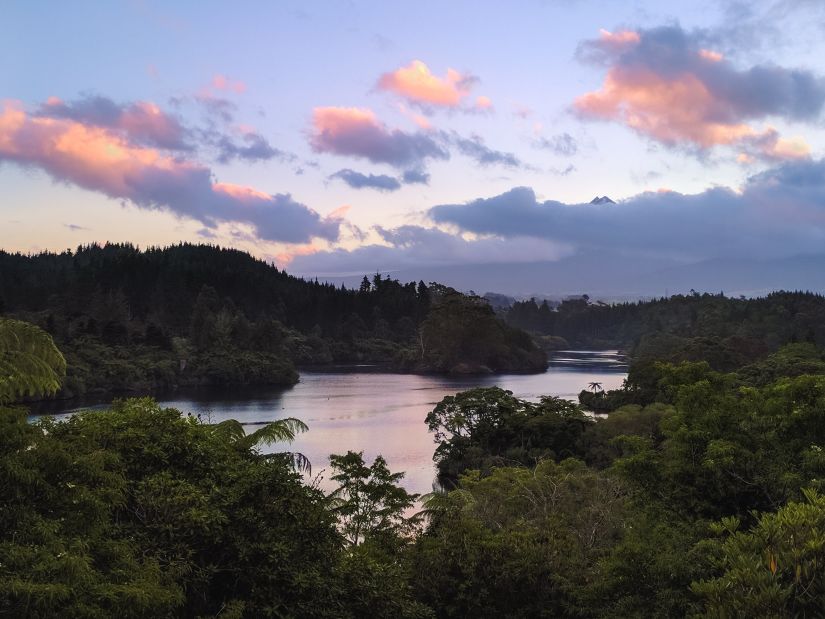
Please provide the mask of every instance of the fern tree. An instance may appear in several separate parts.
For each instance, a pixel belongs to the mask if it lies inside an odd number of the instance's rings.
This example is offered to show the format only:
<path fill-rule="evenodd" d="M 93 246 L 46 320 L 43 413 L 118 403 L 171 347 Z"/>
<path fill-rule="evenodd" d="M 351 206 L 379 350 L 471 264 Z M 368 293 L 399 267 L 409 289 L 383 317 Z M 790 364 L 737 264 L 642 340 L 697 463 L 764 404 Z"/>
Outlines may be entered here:
<path fill-rule="evenodd" d="M 59 389 L 66 370 L 66 362 L 49 334 L 32 324 L 12 319 L 0 318 L 0 405 L 11 402 L 25 396 L 38 396 L 52 394 Z"/>
<path fill-rule="evenodd" d="M 224 437 L 242 451 L 246 451 L 261 445 L 269 446 L 275 443 L 284 442 L 291 443 L 298 433 L 306 432 L 309 428 L 302 420 L 290 417 L 267 423 L 253 433 L 246 434 L 243 424 L 233 419 L 229 419 L 212 426 L 213 432 Z M 286 452 L 272 455 L 288 457 L 294 469 L 306 472 L 311 472 L 311 463 L 303 454 L 296 452 Z"/>

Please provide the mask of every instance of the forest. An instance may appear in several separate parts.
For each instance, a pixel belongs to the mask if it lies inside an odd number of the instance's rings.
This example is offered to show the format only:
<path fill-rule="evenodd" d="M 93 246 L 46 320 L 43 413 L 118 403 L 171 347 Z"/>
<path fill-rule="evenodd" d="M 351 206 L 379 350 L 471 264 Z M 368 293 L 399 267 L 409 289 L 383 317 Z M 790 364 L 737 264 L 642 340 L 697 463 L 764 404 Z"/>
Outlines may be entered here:
<path fill-rule="evenodd" d="M 62 398 L 90 395 L 160 392 L 184 386 L 276 384 L 289 385 L 298 381 L 297 366 L 372 362 L 397 371 L 467 373 L 513 371 L 544 371 L 547 356 L 521 329 L 507 325 L 480 299 L 437 284 L 400 282 L 379 274 L 363 279 L 358 291 L 297 278 L 243 252 L 206 245 L 185 244 L 142 251 L 130 245 L 108 244 L 79 247 L 75 252 L 28 255 L 0 252 L 0 315 L 22 319 L 41 327 L 53 336 L 69 362 L 68 374 L 57 395 Z"/>
<path fill-rule="evenodd" d="M 545 301 L 538 303 L 535 299 L 517 301 L 505 310 L 506 321 L 511 325 L 542 336 L 563 338 L 567 345 L 595 348 L 621 348 L 637 354 L 646 354 L 645 349 L 661 335 L 670 338 L 667 347 L 668 351 L 705 358 L 711 353 L 718 356 L 714 363 L 727 365 L 718 369 L 733 367 L 743 359 L 756 355 L 763 356 L 785 343 L 809 341 L 820 347 L 825 346 L 825 296 L 808 292 L 789 292 L 781 291 L 754 298 L 728 297 L 723 294 L 695 293 L 645 301 L 610 304 L 592 301 L 586 296 L 564 300 L 554 309 Z"/>
<path fill-rule="evenodd" d="M 823 350 L 823 296 L 779 292 L 757 300 L 699 294 L 611 307 L 576 299 L 552 310 L 531 301 L 515 305 L 502 319 L 482 300 L 436 284 L 403 285 L 378 276 L 355 292 L 296 279 L 236 252 L 193 246 L 144 251 L 122 246 L 91 247 L 63 255 L 1 256 L 18 266 L 2 270 L 4 314 L 0 323 L 0 615 L 35 617 L 563 617 L 825 617 L 825 354 Z M 578 345 L 609 344 L 629 353 L 629 375 L 619 390 L 584 389 L 576 403 L 548 395 L 532 402 L 497 387 L 475 388 L 442 398 L 421 421 L 431 432 L 440 489 L 424 497 L 409 493 L 381 455 L 370 461 L 358 452 L 331 454 L 327 462 L 310 462 L 288 444 L 311 427 L 290 417 L 249 429 L 234 420 L 213 423 L 159 405 L 150 397 L 115 399 L 107 410 L 76 413 L 65 421 L 29 417 L 25 401 L 54 395 L 83 379 L 77 364 L 86 362 L 93 386 L 112 379 L 115 350 L 125 368 L 145 379 L 137 353 L 170 360 L 177 381 L 186 369 L 176 355 L 189 346 L 185 365 L 226 364 L 246 382 L 253 371 L 274 373 L 257 355 L 294 373 L 296 343 L 341 356 L 375 354 L 377 343 L 340 331 L 371 316 L 392 329 L 411 324 L 405 337 L 381 339 L 406 371 L 470 371 L 546 363 L 534 338 L 562 338 Z M 238 260 L 245 278 L 272 296 L 268 306 L 209 261 Z M 333 490 L 321 485 L 318 470 L 326 468 Z M 156 269 L 146 265 L 178 260 L 182 266 Z M 518 322 L 533 311 L 547 322 Z"/>
<path fill-rule="evenodd" d="M 825 296 L 806 292 L 776 292 L 760 298 L 730 298 L 723 295 L 693 293 L 655 300 L 610 305 L 590 302 L 584 297 L 562 302 L 556 310 L 551 310 L 546 302 L 539 304 L 532 300 L 514 303 L 506 313 L 506 322 L 532 332 L 538 341 L 544 339 L 560 340 L 566 345 L 593 347 L 616 347 L 626 351 L 631 359 L 629 377 L 621 389 L 604 392 L 597 387 L 591 391 L 583 390 L 578 398 L 589 411 L 609 412 L 627 404 L 647 404 L 655 397 L 660 401 L 670 401 L 659 385 L 662 363 L 676 364 L 692 362 L 692 366 L 727 373 L 738 386 L 763 386 L 781 377 L 791 377 L 803 374 L 825 374 L 822 351 L 825 347 Z"/>
<path fill-rule="evenodd" d="M 313 430 L 294 418 L 281 419 L 248 433 L 235 421 L 210 424 L 144 399 L 116 400 L 108 410 L 78 413 L 62 423 L 46 417 L 30 423 L 19 398 L 58 390 L 68 364 L 50 336 L 38 326 L 4 318 L 0 324 L 0 548 L 0 615 L 36 617 L 721 617 L 821 617 L 825 611 L 825 379 L 821 349 L 810 343 L 791 343 L 746 370 L 721 373 L 703 361 L 653 362 L 627 390 L 636 398 L 599 419 L 586 414 L 582 406 L 550 396 L 531 403 L 495 387 L 474 389 L 443 398 L 422 421 L 434 432 L 434 456 L 444 490 L 419 498 L 400 487 L 404 472 L 392 472 L 380 456 L 370 463 L 359 453 L 331 454 L 329 464 L 336 489 L 325 493 L 310 474 L 313 464 L 287 447 L 298 432 Z"/>

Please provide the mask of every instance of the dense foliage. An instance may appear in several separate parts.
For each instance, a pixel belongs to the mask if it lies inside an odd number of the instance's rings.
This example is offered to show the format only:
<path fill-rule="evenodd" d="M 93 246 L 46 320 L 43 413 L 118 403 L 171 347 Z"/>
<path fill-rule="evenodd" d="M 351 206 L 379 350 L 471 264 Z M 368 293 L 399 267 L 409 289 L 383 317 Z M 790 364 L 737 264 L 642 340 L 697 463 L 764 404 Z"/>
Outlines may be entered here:
<path fill-rule="evenodd" d="M 457 488 L 433 501 L 431 525 L 409 554 L 424 585 L 416 591 L 444 617 L 487 616 L 559 617 L 822 616 L 821 565 L 825 543 L 821 528 L 825 466 L 825 375 L 805 375 L 784 364 L 790 375 L 759 386 L 746 386 L 739 375 L 714 372 L 705 362 L 656 365 L 658 389 L 647 406 L 625 405 L 601 420 L 585 417 L 545 397 L 539 404 L 523 401 L 500 389 L 478 389 L 445 398 L 428 417 L 437 445 L 435 459 L 442 474 L 458 479 Z"/>
<path fill-rule="evenodd" d="M 182 245 L 141 250 L 129 245 L 83 246 L 72 252 L 25 255 L 0 252 L 0 313 L 36 324 L 52 335 L 66 356 L 69 372 L 61 393 L 63 397 L 96 393 L 147 392 L 181 386 L 272 384 L 292 384 L 297 381 L 296 365 L 360 362 L 371 362 L 413 371 L 469 371 L 542 370 L 546 360 L 527 335 L 501 322 L 487 305 L 440 286 L 438 309 L 431 316 L 431 294 L 424 282 L 403 284 L 378 274 L 355 290 L 296 278 L 241 251 L 202 245 Z M 467 326 L 464 309 L 474 304 L 477 319 Z"/>
<path fill-rule="evenodd" d="M 354 291 L 296 278 L 242 252 L 203 245 L 182 245 L 141 251 L 130 245 L 81 246 L 75 253 L 24 255 L 0 252 L 0 311 L 33 322 L 52 334 L 67 357 L 69 372 L 63 395 L 130 390 L 143 392 L 183 385 L 292 384 L 298 379 L 293 364 L 362 360 L 389 361 L 411 340 L 428 307 L 426 286 L 400 283 L 377 276 Z"/>
<path fill-rule="evenodd" d="M 576 406 L 565 400 L 553 397 L 543 397 L 538 404 L 514 398 L 511 392 L 496 388 L 477 388 L 451 396 L 447 396 L 427 415 L 426 421 L 438 444 L 434 455 L 442 484 L 452 485 L 463 471 L 473 468 L 487 474 L 493 466 L 534 465 L 540 460 L 550 458 L 558 460 L 580 455 L 579 442 L 589 420 Z"/>
<path fill-rule="evenodd" d="M 259 445 L 289 439 L 305 427 L 296 420 L 283 420 L 247 435 L 236 421 L 210 426 L 146 399 L 117 402 L 110 411 L 81 413 L 62 423 L 47 419 L 30 424 L 21 408 L 0 409 L 0 616 L 141 617 L 595 617 L 822 617 L 825 592 L 825 362 L 815 336 L 795 343 L 776 337 L 768 350 L 725 372 L 706 360 L 635 359 L 623 389 L 586 391 L 594 402 L 608 402 L 604 419 L 585 415 L 579 405 L 550 397 L 528 402 L 498 388 L 475 389 L 442 399 L 426 417 L 436 444 L 434 457 L 447 489 L 424 498 L 421 512 L 382 457 L 368 464 L 359 452 L 330 456 L 334 491 L 327 495 L 298 472 L 308 464 L 297 453 L 263 453 Z M 35 329 L 33 353 L 57 363 L 52 343 Z M 26 386 L 48 391 L 51 381 L 25 382 L 38 365 L 12 364 Z M 676 340 L 660 339 L 663 353 Z"/>
<path fill-rule="evenodd" d="M 400 570 L 375 566 L 369 554 L 346 552 L 336 528 L 336 517 L 322 492 L 302 482 L 288 455 L 260 453 L 253 444 L 262 438 L 289 437 L 289 432 L 260 430 L 247 441 L 230 425 L 209 426 L 143 399 L 116 403 L 110 411 L 82 413 L 61 424 L 47 419 L 29 425 L 21 409 L 0 409 L 0 560 L 0 615 L 35 617 L 293 616 L 298 617 L 361 617 L 369 606 L 388 609 L 384 616 L 405 616 L 417 606 L 408 598 Z"/>
<path fill-rule="evenodd" d="M 407 365 L 424 371 L 447 372 L 455 374 L 513 371 L 543 371 L 548 363 L 546 355 L 525 332 L 509 326 L 497 317 L 487 301 L 479 297 L 462 295 L 452 289 L 437 285 L 430 285 L 431 306 L 419 329 L 417 347 L 407 360 Z"/>
<path fill-rule="evenodd" d="M 701 294 L 680 295 L 648 301 L 612 304 L 594 303 L 585 297 L 567 300 L 552 309 L 547 302 L 538 303 L 534 300 L 516 302 L 506 313 L 507 322 L 516 327 L 540 334 L 562 338 L 571 345 L 595 348 L 619 348 L 631 352 L 634 358 L 675 362 L 684 361 L 707 361 L 715 370 L 730 371 L 764 357 L 785 344 L 796 342 L 811 342 L 821 349 L 825 346 L 825 296 L 800 292 L 776 292 L 760 298 L 730 298 L 723 295 Z"/>
<path fill-rule="evenodd" d="M 49 335 L 34 325 L 25 322 L 0 318 L 0 405 L 13 401 L 22 396 L 36 396 L 53 393 L 59 389 L 66 370 L 66 361 Z"/>

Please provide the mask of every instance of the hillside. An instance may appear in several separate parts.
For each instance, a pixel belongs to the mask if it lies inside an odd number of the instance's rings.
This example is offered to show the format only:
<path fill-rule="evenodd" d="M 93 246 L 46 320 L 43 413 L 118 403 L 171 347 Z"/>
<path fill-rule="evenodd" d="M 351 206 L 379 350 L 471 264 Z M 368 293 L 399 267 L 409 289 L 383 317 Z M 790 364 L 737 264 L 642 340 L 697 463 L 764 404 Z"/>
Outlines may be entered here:
<path fill-rule="evenodd" d="M 491 339 L 489 346 L 499 347 L 495 354 L 468 348 L 456 339 L 455 345 L 476 357 L 464 359 L 460 351 L 448 367 L 421 357 L 415 362 L 419 329 L 431 309 L 429 287 L 422 282 L 403 284 L 376 274 L 370 282 L 365 276 L 357 290 L 294 277 L 243 252 L 206 245 L 182 244 L 170 247 L 140 250 L 130 245 L 81 246 L 74 252 L 27 255 L 0 252 L 0 313 L 33 322 L 51 333 L 69 360 L 68 377 L 60 396 L 67 397 L 99 392 L 156 391 L 182 386 L 268 384 L 290 385 L 297 381 L 296 366 L 338 363 L 373 363 L 411 371 L 449 371 L 455 367 L 469 367 L 472 371 L 541 370 L 544 360 L 526 336 Z M 491 316 L 491 331 L 516 332 Z M 475 338 L 483 350 L 487 345 L 483 336 Z M 520 354 L 521 346 L 527 346 L 529 354 Z"/>

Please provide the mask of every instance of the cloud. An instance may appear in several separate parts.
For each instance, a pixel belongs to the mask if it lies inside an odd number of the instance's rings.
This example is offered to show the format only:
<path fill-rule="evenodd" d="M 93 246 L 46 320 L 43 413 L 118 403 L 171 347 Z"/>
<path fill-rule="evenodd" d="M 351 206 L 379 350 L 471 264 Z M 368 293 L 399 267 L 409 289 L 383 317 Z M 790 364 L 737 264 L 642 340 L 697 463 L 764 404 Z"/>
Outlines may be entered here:
<path fill-rule="evenodd" d="M 401 188 L 401 184 L 396 178 L 386 175 L 375 175 L 371 174 L 367 175 L 350 169 L 342 169 L 328 177 L 331 179 L 338 179 L 343 180 L 346 184 L 355 189 L 370 188 L 388 192 L 395 191 Z"/>
<path fill-rule="evenodd" d="M 233 80 L 221 74 L 217 74 L 213 76 L 211 84 L 212 88 L 221 91 L 226 91 L 233 92 L 237 94 L 243 94 L 246 90 L 246 85 L 244 82 L 237 80 Z"/>
<path fill-rule="evenodd" d="M 422 170 L 407 170 L 402 174 L 403 182 L 407 184 L 421 184 L 428 185 L 430 180 L 430 175 Z"/>
<path fill-rule="evenodd" d="M 686 32 L 677 25 L 652 29 L 611 33 L 603 30 L 599 39 L 583 42 L 578 51 L 579 59 L 605 66 L 607 72 L 601 89 L 581 96 L 574 101 L 574 109 L 582 118 L 620 122 L 639 133 L 669 146 L 687 146 L 702 150 L 722 145 L 743 148 L 749 156 L 770 160 L 799 159 L 809 156 L 809 149 L 802 140 L 785 140 L 772 127 L 758 128 L 751 125 L 751 121 L 778 118 L 790 121 L 816 122 L 825 103 L 825 80 L 809 71 L 789 69 L 773 65 L 761 65 L 739 70 L 719 52 L 704 46 L 707 38 L 702 31 Z"/>
<path fill-rule="evenodd" d="M 195 101 L 201 105 L 209 118 L 213 121 L 217 121 L 226 124 L 231 123 L 237 110 L 237 105 L 228 99 L 213 96 L 207 93 L 202 93 L 195 96 Z M 179 99 L 173 99 L 173 103 L 180 103 Z"/>
<path fill-rule="evenodd" d="M 454 132 L 448 134 L 443 134 L 445 140 L 456 147 L 460 153 L 473 159 L 482 166 L 495 165 L 500 165 L 513 168 L 522 167 L 526 167 L 514 153 L 495 150 L 488 147 L 480 136 L 474 134 L 469 138 L 465 138 Z"/>
<path fill-rule="evenodd" d="M 204 123 L 200 126 L 195 126 L 186 131 L 200 154 L 208 156 L 223 165 L 237 160 L 249 163 L 276 159 L 281 161 L 292 162 L 298 159 L 295 155 L 275 147 L 253 127 L 248 125 L 232 125 L 238 108 L 234 103 L 226 99 L 213 96 L 207 89 L 193 97 L 179 97 L 170 99 L 170 104 L 178 108 L 189 102 L 194 102 L 200 106 L 205 113 Z"/>
<path fill-rule="evenodd" d="M 360 108 L 320 107 L 314 109 L 310 145 L 315 152 L 360 157 L 375 163 L 384 163 L 397 167 L 420 167 L 428 159 L 448 159 L 450 154 L 431 137 L 425 133 L 407 133 L 397 129 L 390 129 L 376 118 L 372 110 Z"/>
<path fill-rule="evenodd" d="M 404 98 L 411 103 L 419 105 L 455 108 L 459 106 L 464 98 L 469 95 L 472 85 L 477 80 L 473 76 L 465 75 L 453 69 L 448 69 L 446 75 L 442 78 L 433 75 L 428 66 L 420 60 L 413 60 L 409 65 L 388 73 L 383 74 L 378 80 L 377 87 L 382 90 L 392 92 Z"/>
<path fill-rule="evenodd" d="M 102 193 L 112 198 L 127 200 L 141 208 L 162 210 L 198 221 L 211 228 L 226 221 L 251 225 L 261 239 L 285 242 L 303 242 L 315 237 L 332 240 L 338 237 L 340 220 L 333 218 L 321 218 L 318 213 L 295 201 L 287 194 L 270 195 L 248 187 L 213 181 L 211 169 L 202 165 L 132 141 L 130 134 L 105 125 L 93 125 L 69 118 L 27 114 L 19 103 L 5 102 L 0 115 L 0 160 L 40 168 L 57 180 Z"/>
<path fill-rule="evenodd" d="M 471 264 L 527 263 L 539 260 L 556 260 L 570 253 L 568 245 L 532 238 L 524 238 L 514 242 L 508 239 L 488 238 L 469 240 L 434 228 L 406 225 L 394 229 L 374 228 L 384 244 L 373 244 L 359 247 L 353 250 L 339 249 L 328 251 L 317 251 L 301 256 L 291 256 L 290 271 L 299 274 L 310 274 L 320 276 L 335 276 L 358 275 L 376 270 L 389 271 L 406 268 Z"/>
<path fill-rule="evenodd" d="M 356 189 L 369 188 L 390 192 L 395 191 L 401 188 L 402 184 L 429 184 L 430 175 L 424 171 L 412 169 L 404 171 L 400 178 L 386 175 L 365 174 L 346 168 L 340 170 L 329 177 L 331 179 L 341 179 L 351 187 Z"/>
<path fill-rule="evenodd" d="M 491 113 L 494 107 L 491 99 L 483 95 L 476 96 L 474 101 L 470 101 L 471 90 L 479 81 L 477 77 L 448 68 L 445 77 L 435 76 L 426 64 L 419 60 L 414 60 L 408 65 L 381 75 L 376 85 L 377 89 L 396 94 L 428 114 L 438 108 L 469 113 Z M 415 121 L 424 128 L 430 123 L 420 116 Z"/>
<path fill-rule="evenodd" d="M 533 147 L 551 151 L 557 155 L 570 157 L 574 155 L 578 152 L 578 142 L 567 132 L 549 137 L 538 137 L 533 142 Z"/>
<path fill-rule="evenodd" d="M 88 228 L 80 225 L 69 223 L 64 223 L 63 226 L 68 229 L 74 232 L 75 231 L 86 231 L 90 229 Z"/>
<path fill-rule="evenodd" d="M 155 104 L 143 101 L 126 104 L 119 104 L 108 98 L 100 96 L 87 96 L 81 99 L 67 103 L 56 97 L 50 97 L 35 114 L 44 117 L 70 119 L 89 126 L 104 127 L 122 133 L 131 141 L 137 144 L 172 150 L 188 151 L 193 148 L 186 142 L 190 136 L 178 119 L 164 112 Z"/>
<path fill-rule="evenodd" d="M 516 102 L 513 106 L 513 110 L 512 112 L 514 116 L 522 120 L 526 120 L 535 114 L 534 110 L 527 106 Z"/>
<path fill-rule="evenodd" d="M 465 204 L 439 205 L 427 211 L 436 224 L 449 224 L 467 232 L 509 238 L 530 237 L 569 243 L 581 250 L 614 250 L 652 256 L 667 256 L 677 259 L 703 259 L 721 256 L 740 258 L 765 258 L 822 252 L 825 236 L 825 160 L 788 162 L 749 178 L 740 191 L 724 188 L 713 188 L 697 194 L 685 195 L 673 191 L 641 194 L 614 205 L 568 204 L 550 200 L 539 203 L 532 189 L 520 187 L 494 197 L 478 199 Z"/>
<path fill-rule="evenodd" d="M 239 144 L 226 135 L 220 135 L 217 139 L 215 145 L 218 150 L 217 162 L 225 164 L 233 160 L 240 160 L 248 162 L 265 161 L 277 158 L 283 160 L 293 160 L 294 156 L 274 147 L 262 136 L 254 130 L 247 130 L 242 136 L 243 144 Z"/>
<path fill-rule="evenodd" d="M 475 108 L 480 111 L 493 111 L 493 104 L 490 98 L 485 96 L 477 96 L 475 104 Z"/>

